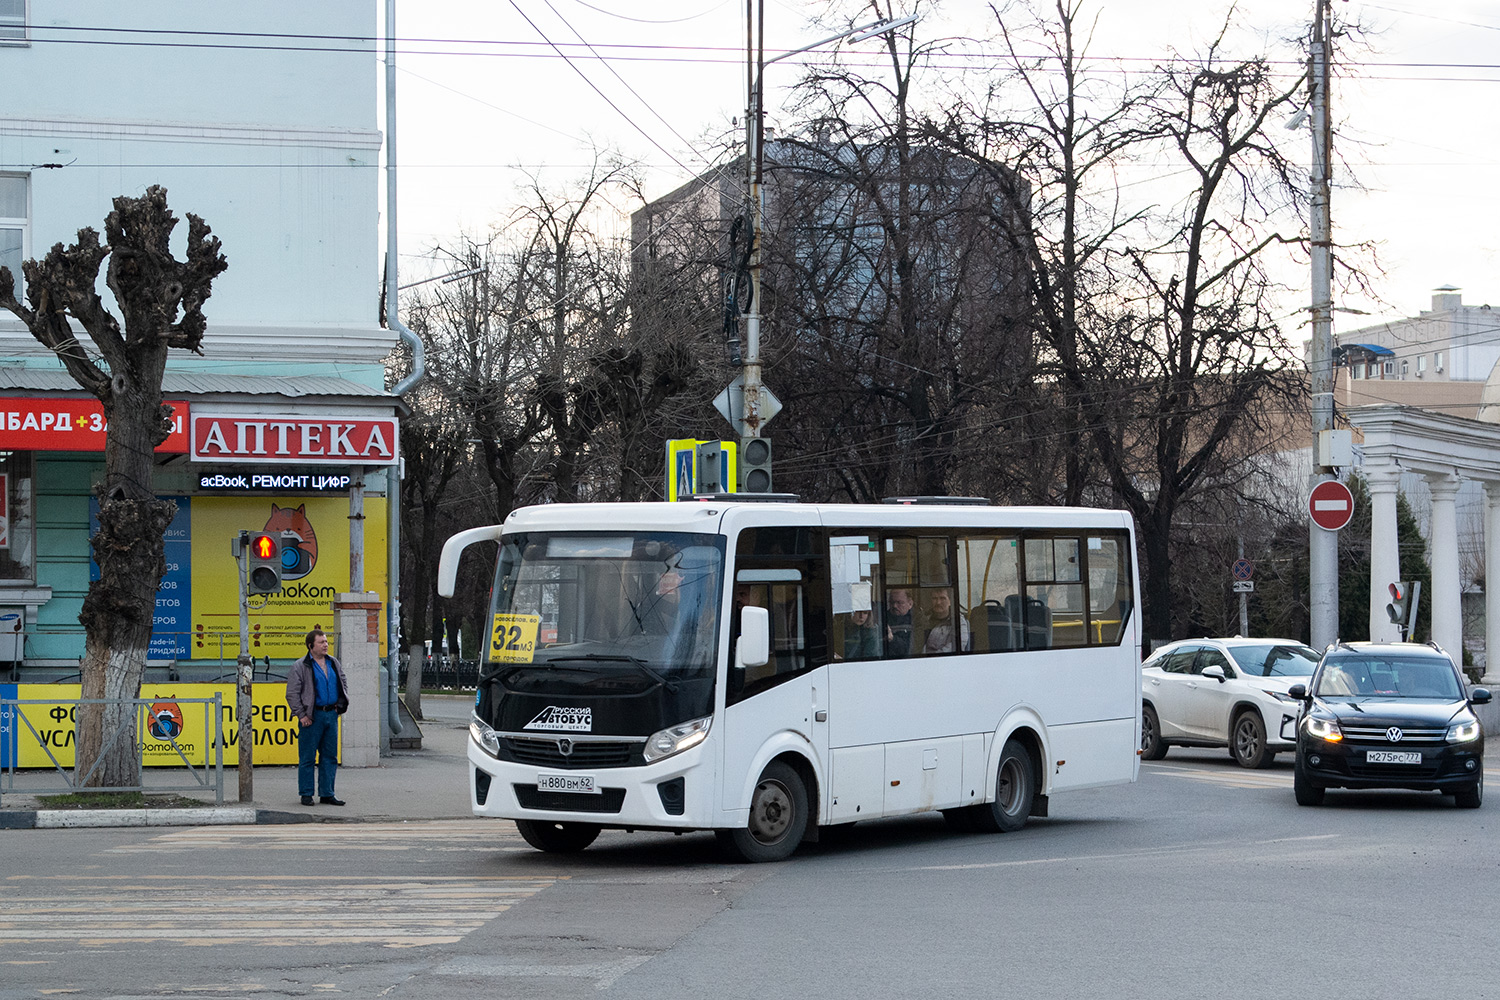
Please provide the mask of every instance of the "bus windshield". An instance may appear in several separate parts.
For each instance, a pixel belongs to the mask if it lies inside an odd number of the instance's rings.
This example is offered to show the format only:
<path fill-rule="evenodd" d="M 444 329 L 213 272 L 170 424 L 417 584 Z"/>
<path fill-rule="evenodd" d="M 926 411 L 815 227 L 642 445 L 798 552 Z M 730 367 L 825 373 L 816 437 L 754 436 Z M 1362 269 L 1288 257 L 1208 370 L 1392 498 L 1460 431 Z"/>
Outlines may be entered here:
<path fill-rule="evenodd" d="M 493 594 L 492 637 L 487 657 L 492 664 L 529 664 L 555 677 L 560 673 L 579 672 L 601 681 L 649 686 L 714 676 L 725 549 L 717 535 L 657 532 L 531 532 L 504 535 Z M 522 640 L 513 644 L 504 641 L 507 628 Z"/>

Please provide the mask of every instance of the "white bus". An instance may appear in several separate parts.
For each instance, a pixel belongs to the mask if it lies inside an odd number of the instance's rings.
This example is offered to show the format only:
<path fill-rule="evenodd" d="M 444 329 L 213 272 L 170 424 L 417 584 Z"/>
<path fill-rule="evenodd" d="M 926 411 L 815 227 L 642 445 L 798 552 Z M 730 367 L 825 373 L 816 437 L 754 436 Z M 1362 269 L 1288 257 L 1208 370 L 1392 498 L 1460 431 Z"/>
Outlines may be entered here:
<path fill-rule="evenodd" d="M 461 532 L 443 547 L 439 591 L 451 597 L 461 552 L 482 539 L 499 541 L 486 661 L 482 666 L 468 749 L 473 813 L 514 820 L 530 845 L 552 853 L 582 851 L 607 827 L 634 830 L 714 830 L 727 851 L 750 862 L 780 860 L 829 829 L 862 820 L 939 810 L 956 829 L 1009 831 L 1046 812 L 1053 792 L 1135 781 L 1138 773 L 1141 645 L 1132 519 L 1121 511 L 1071 508 L 1012 508 L 925 500 L 883 505 L 820 505 L 716 498 L 674 503 L 562 504 L 518 509 L 502 524 Z"/>

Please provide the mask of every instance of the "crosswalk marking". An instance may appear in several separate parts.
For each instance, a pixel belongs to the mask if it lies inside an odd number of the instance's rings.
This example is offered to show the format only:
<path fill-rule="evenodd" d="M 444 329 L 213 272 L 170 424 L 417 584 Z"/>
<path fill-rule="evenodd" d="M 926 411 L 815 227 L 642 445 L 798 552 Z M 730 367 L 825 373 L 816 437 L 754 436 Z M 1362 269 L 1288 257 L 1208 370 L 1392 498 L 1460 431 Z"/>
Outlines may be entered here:
<path fill-rule="evenodd" d="M 108 854 L 175 853 L 185 850 L 211 850 L 215 849 L 299 851 L 322 850 L 345 852 L 353 850 L 374 851 L 473 851 L 520 850 L 526 846 L 513 824 L 494 820 L 475 819 L 410 823 L 373 823 L 339 824 L 310 823 L 260 826 L 208 826 L 180 828 L 145 841 L 110 848 Z"/>
<path fill-rule="evenodd" d="M 321 875 L 314 883 L 305 876 L 176 875 L 165 881 L 135 876 L 56 875 L 0 878 L 0 943 L 68 943 L 82 948 L 130 944 L 205 946 L 251 941 L 266 946 L 320 946 L 360 943 L 396 948 L 455 943 L 486 922 L 559 880 L 549 876 L 365 877 L 342 880 Z"/>

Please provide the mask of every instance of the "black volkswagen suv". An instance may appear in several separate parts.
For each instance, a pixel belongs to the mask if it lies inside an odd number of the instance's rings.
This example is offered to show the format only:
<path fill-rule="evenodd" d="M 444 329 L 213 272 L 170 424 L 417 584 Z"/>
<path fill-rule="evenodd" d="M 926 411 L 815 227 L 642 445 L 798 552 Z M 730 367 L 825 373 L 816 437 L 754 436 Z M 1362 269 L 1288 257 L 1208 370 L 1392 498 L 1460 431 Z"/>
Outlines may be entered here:
<path fill-rule="evenodd" d="M 1320 805 L 1327 787 L 1437 790 L 1453 796 L 1458 807 L 1479 808 L 1483 792 L 1483 730 L 1471 706 L 1490 702 L 1490 691 L 1480 687 L 1467 692 L 1463 677 L 1448 654 L 1434 644 L 1356 642 L 1329 646 L 1308 683 L 1291 686 L 1289 696 L 1302 702 L 1297 724 L 1294 788 L 1298 805 Z"/>

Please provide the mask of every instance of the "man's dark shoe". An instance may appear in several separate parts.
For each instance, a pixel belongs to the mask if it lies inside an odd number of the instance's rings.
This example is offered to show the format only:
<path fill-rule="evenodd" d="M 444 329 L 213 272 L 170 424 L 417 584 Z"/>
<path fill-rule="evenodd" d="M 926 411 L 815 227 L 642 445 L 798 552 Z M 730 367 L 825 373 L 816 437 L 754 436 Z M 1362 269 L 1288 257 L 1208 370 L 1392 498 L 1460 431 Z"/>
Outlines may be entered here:
<path fill-rule="evenodd" d="M 301 796 L 301 804 L 304 806 L 311 806 L 314 804 L 314 800 L 312 796 Z"/>
<path fill-rule="evenodd" d="M 333 796 L 322 796 L 319 801 L 324 804 L 338 806 L 345 806 L 345 802 Z"/>

